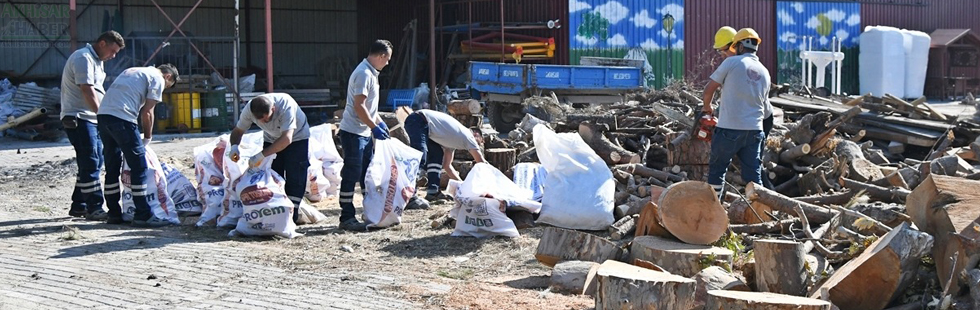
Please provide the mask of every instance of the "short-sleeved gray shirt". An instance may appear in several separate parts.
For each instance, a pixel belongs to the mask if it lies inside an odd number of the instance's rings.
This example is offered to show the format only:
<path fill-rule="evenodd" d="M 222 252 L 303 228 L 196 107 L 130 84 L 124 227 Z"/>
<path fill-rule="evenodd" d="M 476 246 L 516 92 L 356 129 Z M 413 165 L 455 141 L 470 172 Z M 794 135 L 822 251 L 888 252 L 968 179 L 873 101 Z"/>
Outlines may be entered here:
<path fill-rule="evenodd" d="M 365 58 L 355 69 L 349 78 L 346 105 L 339 128 L 342 130 L 361 136 L 367 137 L 371 136 L 371 129 L 358 118 L 354 107 L 355 103 L 354 98 L 357 95 L 363 95 L 367 97 L 365 103 L 369 116 L 373 119 L 377 119 L 378 115 L 379 93 L 378 72 Z"/>
<path fill-rule="evenodd" d="M 96 111 L 92 111 L 83 97 L 79 84 L 87 84 L 92 85 L 96 96 L 101 101 L 105 93 L 103 84 L 106 76 L 103 62 L 98 56 L 91 44 L 86 44 L 86 46 L 77 50 L 70 55 L 64 67 L 61 82 L 61 118 L 68 116 L 74 116 L 97 124 Z"/>
<path fill-rule="evenodd" d="M 138 113 L 146 100 L 162 101 L 162 97 L 166 82 L 161 71 L 154 67 L 133 67 L 125 70 L 115 79 L 107 91 L 97 115 L 110 115 L 137 124 Z"/>
<path fill-rule="evenodd" d="M 762 130 L 762 123 L 767 111 L 771 109 L 768 97 L 771 80 L 768 71 L 755 54 L 746 54 L 737 56 L 728 57 L 716 70 L 710 77 L 713 81 L 722 84 L 723 89 L 719 111 L 718 127 L 736 130 Z"/>
<path fill-rule="evenodd" d="M 274 109 L 272 117 L 270 121 L 266 123 L 258 122 L 255 117 L 251 112 L 251 106 L 252 101 L 245 105 L 236 127 L 243 130 L 248 130 L 252 124 L 256 124 L 259 128 L 263 130 L 263 138 L 265 142 L 271 143 L 278 139 L 286 131 L 290 129 L 294 130 L 291 142 L 307 139 L 310 137 L 309 125 L 305 114 L 296 102 L 290 95 L 283 93 L 269 93 L 258 96 L 271 99 Z"/>
<path fill-rule="evenodd" d="M 427 121 L 429 129 L 428 134 L 428 138 L 447 148 L 454 149 L 465 149 L 467 150 L 480 148 L 478 143 L 474 137 L 472 131 L 450 115 L 441 112 L 430 110 L 419 110 L 418 112 L 424 115 Z"/>

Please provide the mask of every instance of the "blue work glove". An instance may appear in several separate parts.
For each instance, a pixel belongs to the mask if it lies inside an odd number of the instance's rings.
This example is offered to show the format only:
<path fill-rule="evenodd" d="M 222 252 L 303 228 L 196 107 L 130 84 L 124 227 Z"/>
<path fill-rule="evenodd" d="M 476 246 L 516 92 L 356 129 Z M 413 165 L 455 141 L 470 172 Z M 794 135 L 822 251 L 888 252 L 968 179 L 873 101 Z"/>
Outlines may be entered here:
<path fill-rule="evenodd" d="M 380 122 L 379 124 L 378 122 L 378 127 L 381 127 L 384 131 L 386 134 L 386 135 L 390 136 L 390 130 L 388 126 L 385 122 Z"/>
<path fill-rule="evenodd" d="M 379 123 L 379 124 L 372 129 L 372 133 L 375 139 L 381 140 L 385 140 L 389 138 L 389 132 L 386 124 L 382 122 Z"/>

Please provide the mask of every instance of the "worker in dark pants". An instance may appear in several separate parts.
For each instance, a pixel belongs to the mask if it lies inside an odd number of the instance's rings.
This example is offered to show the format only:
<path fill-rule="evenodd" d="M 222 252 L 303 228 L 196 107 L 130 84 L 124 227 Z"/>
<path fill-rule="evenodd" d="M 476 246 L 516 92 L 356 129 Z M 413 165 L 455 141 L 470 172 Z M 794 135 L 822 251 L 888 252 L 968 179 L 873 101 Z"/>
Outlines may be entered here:
<path fill-rule="evenodd" d="M 61 119 L 68 138 L 75 151 L 76 161 L 78 168 L 69 215 L 75 217 L 84 217 L 89 220 L 101 221 L 107 219 L 108 215 L 103 209 L 104 199 L 101 183 L 99 177 L 103 164 L 103 145 L 97 129 L 97 113 L 105 92 L 103 85 L 106 75 L 104 71 L 104 61 L 112 59 L 126 45 L 120 34 L 114 31 L 108 31 L 99 36 L 96 42 L 75 51 L 69 57 L 63 70 L 61 85 Z"/>
<path fill-rule="evenodd" d="M 255 124 L 263 131 L 264 142 L 262 151 L 249 159 L 249 168 L 259 167 L 266 157 L 277 154 L 270 168 L 285 178 L 285 192 L 287 196 L 294 205 L 293 221 L 297 221 L 299 217 L 299 207 L 306 190 L 309 162 L 309 147 L 308 140 L 310 136 L 309 126 L 306 115 L 290 95 L 283 93 L 271 93 L 258 96 L 251 100 L 244 108 L 237 125 L 232 131 L 230 138 L 231 148 L 229 156 L 232 161 L 237 162 L 240 158 L 239 144 L 246 130 Z"/>
<path fill-rule="evenodd" d="M 485 161 L 474 131 L 469 129 L 457 120 L 446 113 L 430 110 L 420 110 L 411 114 L 405 119 L 404 126 L 412 147 L 422 152 L 420 166 L 425 168 L 427 178 L 426 199 L 432 201 L 452 199 L 451 197 L 441 192 L 440 187 L 441 174 L 444 170 L 452 180 L 461 180 L 452 165 L 455 150 L 460 149 L 468 150 L 477 163 Z"/>
<path fill-rule="evenodd" d="M 152 216 L 148 200 L 156 193 L 147 193 L 146 177 L 147 165 L 145 146 L 151 141 L 154 118 L 154 109 L 157 103 L 161 101 L 164 89 L 171 87 L 179 80 L 178 70 L 171 65 L 165 64 L 158 67 L 135 67 L 124 70 L 115 80 L 107 91 L 98 112 L 98 129 L 103 142 L 106 173 L 105 196 L 108 212 L 107 223 L 114 224 L 123 223 L 120 201 L 121 196 L 120 179 L 123 156 L 130 168 L 130 181 L 135 209 L 132 225 L 138 227 L 157 227 L 171 225 L 170 221 Z M 143 127 L 143 136 L 141 140 L 137 120 L 137 116 Z"/>

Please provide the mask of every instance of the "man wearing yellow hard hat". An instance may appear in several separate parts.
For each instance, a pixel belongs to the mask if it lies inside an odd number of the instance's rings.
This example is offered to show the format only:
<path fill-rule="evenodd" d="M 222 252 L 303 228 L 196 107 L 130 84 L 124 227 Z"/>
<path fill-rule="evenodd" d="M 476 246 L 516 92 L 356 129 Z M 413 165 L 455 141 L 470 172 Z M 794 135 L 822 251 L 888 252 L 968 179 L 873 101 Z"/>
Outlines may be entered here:
<path fill-rule="evenodd" d="M 728 51 L 734 55 L 726 58 L 711 76 L 704 93 L 703 113 L 710 114 L 714 113 L 711 103 L 715 93 L 720 87 L 724 88 L 719 105 L 718 123 L 713 133 L 709 163 L 708 181 L 718 192 L 722 190 L 726 171 L 733 157 L 737 154 L 740 160 L 743 181 L 761 184 L 761 153 L 764 139 L 763 122 L 769 109 L 768 94 L 771 83 L 771 78 L 766 67 L 761 63 L 756 53 L 762 40 L 752 28 L 743 28 L 734 35 Z"/>

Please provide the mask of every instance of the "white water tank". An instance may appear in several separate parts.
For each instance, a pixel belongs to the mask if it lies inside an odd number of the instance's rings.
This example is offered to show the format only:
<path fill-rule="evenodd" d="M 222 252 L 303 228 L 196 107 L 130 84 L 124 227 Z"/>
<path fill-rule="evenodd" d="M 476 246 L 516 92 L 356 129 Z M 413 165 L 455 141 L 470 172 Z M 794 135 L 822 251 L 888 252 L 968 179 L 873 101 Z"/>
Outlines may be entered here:
<path fill-rule="evenodd" d="M 879 97 L 887 93 L 900 98 L 905 97 L 905 85 L 906 67 L 904 41 L 904 36 L 900 29 L 884 26 L 867 26 L 860 37 L 859 72 L 860 93 L 865 94 L 870 93 Z"/>
<path fill-rule="evenodd" d="M 931 39 L 929 35 L 923 32 L 903 29 L 906 63 L 905 85 L 904 98 L 915 99 L 923 96 L 929 57 L 929 51 L 931 44 Z"/>

